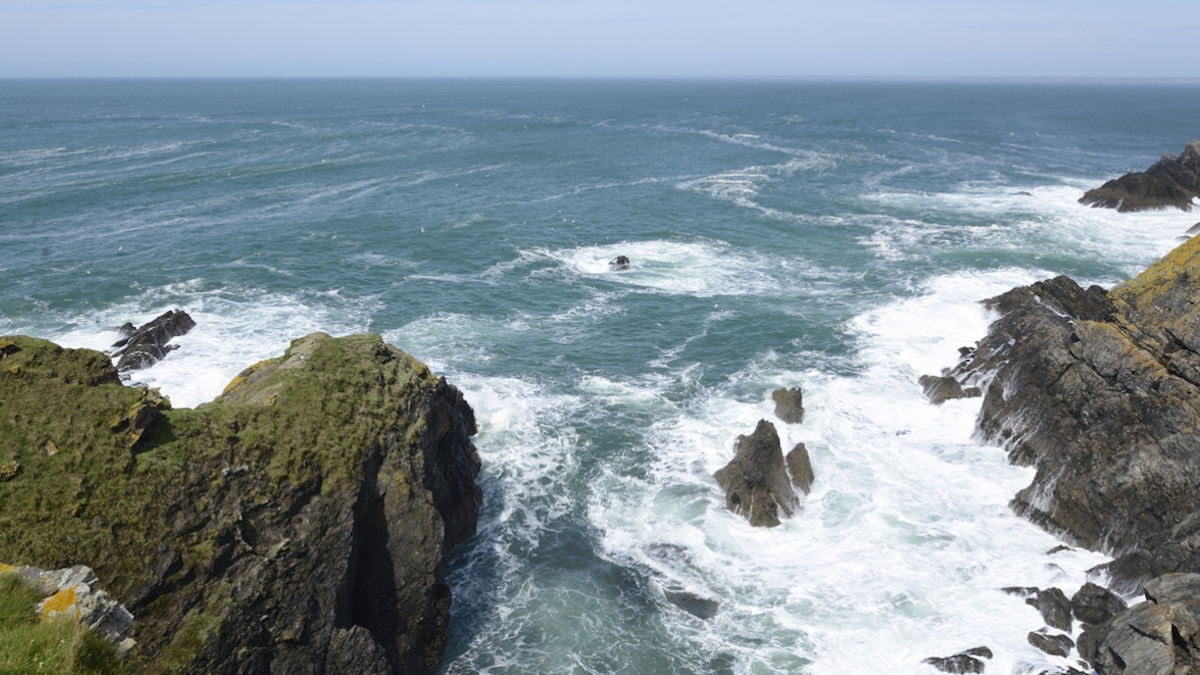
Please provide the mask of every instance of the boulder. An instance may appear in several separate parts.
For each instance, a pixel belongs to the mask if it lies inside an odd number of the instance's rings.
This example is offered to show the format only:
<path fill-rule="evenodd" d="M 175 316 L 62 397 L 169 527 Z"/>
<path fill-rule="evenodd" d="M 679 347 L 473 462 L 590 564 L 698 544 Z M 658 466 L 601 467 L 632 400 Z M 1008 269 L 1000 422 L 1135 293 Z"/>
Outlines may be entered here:
<path fill-rule="evenodd" d="M 773 527 L 780 524 L 780 514 L 789 518 L 799 507 L 799 502 L 788 476 L 779 438 L 775 427 L 767 420 L 760 420 L 753 434 L 738 436 L 735 445 L 735 456 L 726 466 L 715 473 L 714 477 L 726 494 L 726 506 L 733 512 L 746 517 L 753 526 Z"/>
<path fill-rule="evenodd" d="M 1041 614 L 1047 625 L 1067 632 L 1071 632 L 1071 603 L 1059 588 L 1051 588 L 1037 592 L 1035 596 L 1027 599 L 1026 603 L 1036 608 Z"/>
<path fill-rule="evenodd" d="M 926 375 L 919 378 L 918 382 L 922 387 L 927 398 L 933 403 L 939 405 L 947 400 L 981 396 L 981 390 L 975 387 L 964 389 L 959 381 L 952 376 L 948 375 L 938 376 Z"/>
<path fill-rule="evenodd" d="M 0 563 L 0 574 L 15 574 L 40 593 L 43 599 L 35 609 L 44 622 L 61 616 L 78 622 L 98 635 L 110 644 L 119 658 L 126 658 L 137 643 L 126 635 L 135 622 L 132 614 L 104 591 L 96 587 L 97 580 L 91 568 L 82 565 L 49 571 L 27 566 L 12 566 Z"/>
<path fill-rule="evenodd" d="M 1081 588 L 1071 599 L 1071 608 L 1075 618 L 1084 623 L 1093 624 L 1103 623 L 1128 607 L 1121 598 L 1110 591 L 1091 582 L 1087 582 Z"/>
<path fill-rule="evenodd" d="M 808 495 L 815 478 L 808 453 L 804 443 L 799 443 L 786 455 L 786 463 L 793 485 L 804 493 Z"/>
<path fill-rule="evenodd" d="M 1100 187 L 1086 192 L 1079 202 L 1094 207 L 1112 208 L 1125 212 L 1174 207 L 1188 212 L 1193 207 L 1192 199 L 1200 195 L 1200 142 L 1194 140 L 1187 143 L 1183 152 L 1178 158 L 1168 153 L 1145 171 L 1129 173 L 1105 183 Z"/>
<path fill-rule="evenodd" d="M 798 387 L 793 388 L 780 388 L 772 392 L 772 398 L 775 403 L 775 415 L 784 422 L 790 424 L 798 424 L 803 422 L 804 412 L 802 390 Z"/>
<path fill-rule="evenodd" d="M 117 331 L 125 337 L 113 344 L 113 357 L 118 359 L 117 370 L 123 372 L 147 368 L 161 360 L 178 345 L 167 344 L 171 339 L 186 334 L 196 325 L 194 321 L 187 313 L 180 310 L 167 312 L 138 328 L 134 329 L 131 323 L 126 323 Z"/>
<path fill-rule="evenodd" d="M 294 341 L 284 355 L 246 368 L 215 401 L 193 410 L 175 410 L 153 390 L 123 386 L 110 359 L 95 351 L 62 349 L 48 342 L 24 337 L 8 338 L 18 349 L 4 357 L 22 363 L 18 376 L 0 371 L 1 418 L 14 425 L 13 434 L 0 434 L 0 458 L 14 451 L 18 435 L 34 449 L 53 439 L 61 453 L 28 452 L 20 474 L 0 486 L 0 559 L 50 569 L 86 560 L 108 593 L 133 613 L 139 661 L 147 672 L 384 674 L 434 672 L 446 643 L 450 593 L 443 576 L 450 548 L 473 535 L 481 497 L 475 479 L 480 461 L 469 439 L 475 431 L 473 412 L 458 391 L 419 362 L 372 334 L 335 338 L 319 333 Z"/>
<path fill-rule="evenodd" d="M 1090 662 L 1100 675 L 1182 675 L 1200 672 L 1200 623 L 1196 619 L 1200 604 L 1200 575 L 1171 575 L 1147 582 L 1147 600 L 1117 614 L 1104 624 L 1091 628 L 1079 638 L 1079 653 Z"/>
<path fill-rule="evenodd" d="M 923 663 L 929 664 L 941 672 L 956 674 L 973 673 L 985 673 L 985 664 L 980 658 L 992 659 L 994 654 L 987 646 L 980 646 L 946 657 L 931 657 L 924 659 Z"/>
<path fill-rule="evenodd" d="M 1030 632 L 1027 637 L 1029 643 L 1033 646 L 1048 654 L 1056 656 L 1067 657 L 1075 645 L 1069 636 L 1062 634 L 1051 634 L 1043 629 L 1038 631 Z"/>
<path fill-rule="evenodd" d="M 623 255 L 619 255 L 608 263 L 610 271 L 622 271 L 630 268 L 631 262 L 627 256 Z"/>

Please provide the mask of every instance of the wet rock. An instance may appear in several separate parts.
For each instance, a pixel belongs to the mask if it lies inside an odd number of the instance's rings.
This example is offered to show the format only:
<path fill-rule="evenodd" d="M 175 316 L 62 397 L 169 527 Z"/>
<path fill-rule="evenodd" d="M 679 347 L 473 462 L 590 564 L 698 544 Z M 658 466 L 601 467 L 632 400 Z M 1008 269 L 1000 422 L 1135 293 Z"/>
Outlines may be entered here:
<path fill-rule="evenodd" d="M 126 336 L 114 344 L 113 357 L 118 358 L 117 369 L 122 372 L 147 368 L 161 360 L 178 345 L 167 344 L 172 338 L 184 335 L 196 325 L 194 321 L 185 311 L 169 311 L 129 333 L 133 325 L 127 323 L 119 329 L 120 333 Z"/>
<path fill-rule="evenodd" d="M 718 613 L 720 602 L 681 590 L 666 590 L 664 594 L 666 599 L 674 605 L 698 618 L 706 620 L 713 618 Z"/>
<path fill-rule="evenodd" d="M 807 495 L 810 491 L 815 478 L 807 450 L 803 443 L 799 443 L 786 455 L 786 464 L 793 484 Z"/>
<path fill-rule="evenodd" d="M 608 263 L 610 271 L 622 271 L 630 268 L 631 262 L 627 256 L 623 255 L 619 255 Z"/>
<path fill-rule="evenodd" d="M 1036 587 L 1017 587 L 1006 587 L 999 589 L 1007 594 L 1027 598 L 1036 596 L 1040 589 Z"/>
<path fill-rule="evenodd" d="M 964 388 L 960 382 L 952 375 L 946 375 L 938 376 L 926 375 L 919 378 L 918 382 L 922 387 L 927 398 L 933 403 L 939 405 L 947 400 L 965 398 L 974 398 L 982 396 L 982 389 L 974 386 Z"/>
<path fill-rule="evenodd" d="M 781 388 L 772 392 L 772 398 L 775 403 L 775 415 L 781 420 L 789 424 L 797 424 L 802 423 L 804 416 L 803 397 L 800 387 L 794 388 Z"/>
<path fill-rule="evenodd" d="M 932 666 L 942 672 L 955 674 L 970 673 L 985 673 L 985 664 L 980 658 L 990 659 L 994 656 L 992 652 L 987 646 L 980 646 L 946 657 L 934 657 L 926 658 L 923 662 Z"/>
<path fill-rule="evenodd" d="M 790 517 L 800 506 L 787 473 L 779 438 L 774 426 L 766 420 L 760 420 L 753 434 L 739 436 L 735 444 L 735 458 L 713 476 L 726 494 L 726 506 L 732 511 L 747 518 L 753 526 L 773 527 L 780 524 L 779 515 Z"/>
<path fill-rule="evenodd" d="M 1068 657 L 1074 645 L 1074 643 L 1069 636 L 1061 634 L 1050 634 L 1043 629 L 1035 632 L 1030 632 L 1027 637 L 1029 643 L 1044 652 L 1051 655 L 1057 656 Z"/>
<path fill-rule="evenodd" d="M 1036 596 L 1026 600 L 1027 604 L 1035 607 L 1041 614 L 1047 625 L 1067 632 L 1071 632 L 1071 603 L 1059 588 L 1051 588 L 1043 591 L 1038 591 Z"/>
<path fill-rule="evenodd" d="M 1071 608 L 1075 618 L 1084 623 L 1091 624 L 1099 624 L 1108 620 L 1118 613 L 1127 609 L 1127 605 L 1121 598 L 1110 591 L 1091 582 L 1087 582 L 1081 588 L 1071 599 Z"/>
<path fill-rule="evenodd" d="M 1157 162 L 1145 171 L 1128 173 L 1085 193 L 1079 202 L 1093 207 L 1114 208 L 1121 212 L 1127 212 L 1174 207 L 1188 212 L 1192 207 L 1192 199 L 1200 195 L 1200 142 L 1192 140 L 1187 143 L 1179 158 L 1167 153 Z"/>

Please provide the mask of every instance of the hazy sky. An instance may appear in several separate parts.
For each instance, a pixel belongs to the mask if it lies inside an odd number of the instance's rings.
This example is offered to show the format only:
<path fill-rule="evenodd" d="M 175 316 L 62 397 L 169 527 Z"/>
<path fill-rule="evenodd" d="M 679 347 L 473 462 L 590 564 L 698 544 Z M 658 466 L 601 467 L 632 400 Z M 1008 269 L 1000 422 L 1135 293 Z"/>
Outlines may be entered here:
<path fill-rule="evenodd" d="M 889 2 L 885 0 L 695 0 L 628 0 L 580 2 L 456 0 L 353 0 L 322 2 L 267 0 L 127 0 L 123 2 L 0 0 L 0 77 L 57 76 L 606 76 L 631 77 L 1003 76 L 1130 77 L 1200 77 L 1200 7 L 1195 0 L 1058 0 Z"/>

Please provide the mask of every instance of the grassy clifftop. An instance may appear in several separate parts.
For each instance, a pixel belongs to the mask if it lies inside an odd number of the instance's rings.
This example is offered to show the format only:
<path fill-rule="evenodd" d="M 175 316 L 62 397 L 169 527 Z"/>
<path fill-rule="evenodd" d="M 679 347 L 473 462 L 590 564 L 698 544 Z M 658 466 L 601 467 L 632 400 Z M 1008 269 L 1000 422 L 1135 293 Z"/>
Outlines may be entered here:
<path fill-rule="evenodd" d="M 387 669 L 428 670 L 439 655 L 448 600 L 441 579 L 442 559 L 448 548 L 473 532 L 479 497 L 473 481 L 479 462 L 467 437 L 474 432 L 473 416 L 459 393 L 414 359 L 370 334 L 338 338 L 318 333 L 296 341 L 284 355 L 249 367 L 211 404 L 176 411 L 156 391 L 122 386 L 107 356 L 95 351 L 63 349 L 46 341 L 23 337 L 0 337 L 0 467 L 0 561 L 51 568 L 81 563 L 91 566 L 106 587 L 138 616 L 132 636 L 140 643 L 131 666 L 142 672 L 198 672 L 235 666 L 244 673 L 296 666 L 329 673 L 325 655 L 336 631 L 366 630 Z M 433 651 L 417 649 L 432 639 Z"/>

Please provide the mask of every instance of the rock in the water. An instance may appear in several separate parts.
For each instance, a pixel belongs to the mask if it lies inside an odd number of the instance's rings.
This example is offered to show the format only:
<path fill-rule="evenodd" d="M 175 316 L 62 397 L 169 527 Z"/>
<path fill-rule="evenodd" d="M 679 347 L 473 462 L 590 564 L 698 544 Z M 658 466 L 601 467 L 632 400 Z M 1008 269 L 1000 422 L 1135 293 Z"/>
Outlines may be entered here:
<path fill-rule="evenodd" d="M 1087 582 L 1081 588 L 1071 599 L 1071 607 L 1076 619 L 1082 622 L 1090 624 L 1099 624 L 1108 620 L 1118 613 L 1126 609 L 1127 605 L 1121 598 L 1110 591 L 1091 582 Z"/>
<path fill-rule="evenodd" d="M 942 672 L 955 674 L 974 673 L 985 673 L 985 663 L 979 657 L 990 659 L 994 656 L 992 652 L 987 646 L 980 646 L 946 657 L 934 657 L 926 658 L 923 662 L 931 665 Z"/>
<path fill-rule="evenodd" d="M 1029 643 L 1044 652 L 1051 655 L 1065 657 L 1069 655 L 1074 645 L 1074 643 L 1069 636 L 1061 634 L 1050 634 L 1043 629 L 1035 632 L 1030 632 L 1027 637 Z"/>
<path fill-rule="evenodd" d="M 1071 603 L 1059 588 L 1051 588 L 1037 592 L 1036 596 L 1026 600 L 1027 604 L 1034 606 L 1041 614 L 1047 625 L 1067 632 L 1071 632 Z"/>
<path fill-rule="evenodd" d="M 918 382 L 922 387 L 925 394 L 930 401 L 935 404 L 941 404 L 947 400 L 963 398 L 974 398 L 982 395 L 982 390 L 978 387 L 968 387 L 964 388 L 956 378 L 950 375 L 938 376 L 926 375 L 919 378 Z"/>
<path fill-rule="evenodd" d="M 790 516 L 799 508 L 799 501 L 793 489 L 787 473 L 779 438 L 774 426 L 766 420 L 760 420 L 753 434 L 749 436 L 739 436 L 735 445 L 735 457 L 726 466 L 715 473 L 714 477 L 726 494 L 726 505 L 730 510 L 747 518 L 753 526 L 773 527 L 780 524 L 779 515 Z"/>
<path fill-rule="evenodd" d="M 1182 154 L 1177 158 L 1169 153 L 1164 154 L 1161 159 L 1144 172 L 1128 173 L 1085 193 L 1079 203 L 1096 207 L 1112 208 L 1125 212 L 1174 207 L 1186 211 L 1193 207 L 1192 199 L 1200 195 L 1200 142 L 1194 140 L 1187 143 Z"/>
<path fill-rule="evenodd" d="M 805 443 L 799 443 L 786 455 L 786 464 L 793 484 L 806 494 L 810 492 L 815 477 Z"/>
<path fill-rule="evenodd" d="M 789 424 L 799 424 L 803 422 L 804 416 L 803 398 L 801 390 L 798 386 L 794 388 L 781 388 L 773 391 L 772 396 L 775 403 L 775 415 L 781 420 Z"/>
<path fill-rule="evenodd" d="M 285 354 L 245 369 L 215 401 L 193 410 L 173 410 L 150 390 L 123 386 L 111 361 L 98 351 L 62 349 L 41 339 L 11 337 L 22 365 L 19 376 L 0 375 L 0 399 L 15 434 L 0 434 L 0 458 L 14 451 L 16 434 L 36 449 L 52 438 L 62 453 L 30 452 L 17 479 L 0 484 L 0 559 L 52 568 L 85 552 L 104 588 L 134 613 L 140 660 L 147 672 L 172 671 L 254 674 L 289 672 L 329 675 L 434 673 L 446 643 L 450 592 L 443 575 L 450 548 L 473 535 L 481 497 L 475 480 L 480 461 L 468 437 L 475 433 L 474 415 L 459 391 L 375 334 L 334 338 L 318 333 L 293 342 Z"/>
<path fill-rule="evenodd" d="M 609 262 L 609 271 L 620 271 L 629 269 L 631 262 L 627 256 L 623 255 L 620 255 Z"/>
<path fill-rule="evenodd" d="M 719 602 L 708 598 L 704 598 L 695 594 L 681 590 L 667 590 L 663 593 L 668 601 L 696 617 L 707 620 L 713 618 L 719 612 Z"/>
<path fill-rule="evenodd" d="M 133 329 L 132 324 L 127 323 L 118 330 L 125 337 L 113 344 L 113 357 L 119 357 L 117 368 L 122 372 L 147 368 L 161 360 L 178 345 L 167 344 L 172 338 L 184 335 L 196 325 L 194 321 L 187 313 L 180 310 L 167 312 L 137 329 Z"/>
<path fill-rule="evenodd" d="M 134 617 L 127 609 L 96 586 L 98 582 L 91 568 L 82 565 L 49 571 L 27 566 L 12 566 L 0 563 L 0 574 L 15 574 L 37 590 L 44 597 L 35 609 L 44 622 L 61 616 L 77 621 L 111 644 L 118 658 L 125 658 L 136 645 L 135 641 L 128 637 L 127 633 L 134 624 Z"/>

